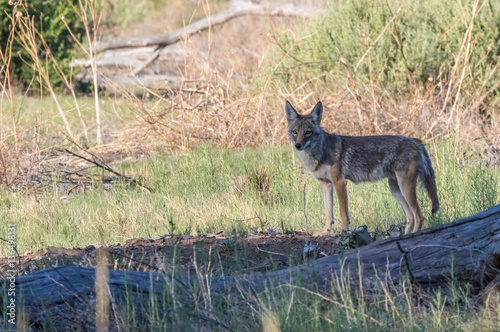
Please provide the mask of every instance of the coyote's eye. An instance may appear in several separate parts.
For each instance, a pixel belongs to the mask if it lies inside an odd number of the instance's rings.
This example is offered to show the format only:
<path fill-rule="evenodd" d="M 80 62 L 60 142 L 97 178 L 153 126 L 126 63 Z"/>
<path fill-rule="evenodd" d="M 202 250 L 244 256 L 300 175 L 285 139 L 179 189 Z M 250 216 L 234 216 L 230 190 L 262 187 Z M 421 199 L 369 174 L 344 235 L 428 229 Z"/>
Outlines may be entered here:
<path fill-rule="evenodd" d="M 308 129 L 305 133 L 306 136 L 310 136 L 312 132 L 309 130 Z"/>
<path fill-rule="evenodd" d="M 293 130 L 292 133 L 295 137 L 297 135 L 297 131 L 295 130 Z"/>

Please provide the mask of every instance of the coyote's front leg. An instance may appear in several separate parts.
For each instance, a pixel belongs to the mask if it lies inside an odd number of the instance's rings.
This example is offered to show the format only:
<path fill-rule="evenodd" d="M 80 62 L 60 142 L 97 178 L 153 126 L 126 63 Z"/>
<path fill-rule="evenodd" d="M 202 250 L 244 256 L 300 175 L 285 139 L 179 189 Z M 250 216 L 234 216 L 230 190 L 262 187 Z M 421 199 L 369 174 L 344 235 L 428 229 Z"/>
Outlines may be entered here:
<path fill-rule="evenodd" d="M 333 211 L 333 187 L 332 183 L 319 180 L 320 184 L 323 194 L 324 198 L 325 216 L 325 225 L 324 229 L 322 233 L 323 235 L 327 235 L 331 230 L 331 226 L 334 222 Z"/>
<path fill-rule="evenodd" d="M 334 185 L 338 198 L 339 203 L 340 215 L 342 222 L 342 230 L 347 231 L 350 223 L 348 209 L 347 181 L 341 177 L 335 177 L 334 180 Z"/>

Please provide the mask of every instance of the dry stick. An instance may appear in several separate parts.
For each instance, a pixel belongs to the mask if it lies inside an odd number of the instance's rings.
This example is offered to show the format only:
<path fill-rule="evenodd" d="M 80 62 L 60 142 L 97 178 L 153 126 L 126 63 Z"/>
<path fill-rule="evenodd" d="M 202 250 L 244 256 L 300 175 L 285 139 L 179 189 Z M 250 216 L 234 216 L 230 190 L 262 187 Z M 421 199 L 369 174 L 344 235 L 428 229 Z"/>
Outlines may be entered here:
<path fill-rule="evenodd" d="M 132 71 L 132 75 L 135 76 L 142 72 L 143 71 L 151 64 L 155 61 L 157 60 L 161 53 L 161 52 L 165 47 L 165 45 L 160 45 L 155 49 L 153 53 L 142 65 L 137 67 Z"/>
<path fill-rule="evenodd" d="M 54 101 L 68 133 L 71 138 L 74 138 L 70 125 L 59 102 L 51 83 L 49 76 L 45 70 L 44 66 L 40 65 L 40 59 L 38 55 L 38 48 L 35 39 L 37 32 L 34 26 L 34 22 L 29 19 L 34 17 L 27 16 L 21 20 L 19 25 L 21 32 L 18 36 L 18 40 L 23 48 L 28 52 L 34 63 L 31 67 L 36 71 L 37 71 L 42 78 L 50 94 Z"/>
<path fill-rule="evenodd" d="M 15 110 L 10 78 L 10 66 L 12 58 L 12 46 L 14 38 L 15 27 L 17 24 L 18 18 L 17 14 L 16 17 L 11 17 L 12 28 L 11 29 L 7 41 L 7 45 L 4 53 L 0 48 L 0 58 L 3 63 L 2 70 L 0 70 L 0 75 L 3 70 L 5 73 L 4 78 L 4 82 L 1 86 L 2 90 L 0 98 L 0 145 L 3 141 L 3 109 L 4 93 L 7 88 L 8 93 L 7 97 L 11 105 L 12 119 L 14 135 L 14 139 L 16 152 L 16 156 L 19 157 L 18 135 L 15 114 Z"/>
<path fill-rule="evenodd" d="M 479 4 L 479 0 L 475 0 L 472 9 L 472 17 L 465 36 L 464 39 L 467 38 L 467 45 L 464 57 L 464 62 L 460 79 L 453 107 L 452 108 L 452 114 L 456 112 L 457 128 L 458 132 L 460 128 L 460 114 L 456 110 L 463 82 L 470 57 L 472 53 L 471 46 L 471 37 L 475 19 L 482 8 L 486 2 L 486 0 L 482 3 L 479 9 L 477 7 Z"/>
<path fill-rule="evenodd" d="M 87 158 L 69 150 L 65 148 L 64 149 L 65 151 L 70 154 L 93 164 L 98 167 L 108 171 L 116 175 L 122 179 L 139 187 L 149 192 L 153 191 L 151 189 L 139 184 L 135 179 L 134 177 L 129 177 L 122 174 L 114 170 L 108 166 L 104 163 L 101 164 L 94 160 Z M 89 154 L 95 159 L 100 159 L 92 153 L 84 149 L 81 150 L 83 150 Z M 73 142 L 76 146 L 77 144 Z"/>
<path fill-rule="evenodd" d="M 116 40 L 112 40 L 107 42 L 97 42 L 94 49 L 96 52 L 113 49 L 133 47 L 140 47 L 158 45 L 163 45 L 167 46 L 186 39 L 186 37 L 220 24 L 227 22 L 229 20 L 245 15 L 279 15 L 288 16 L 311 17 L 318 13 L 319 8 L 311 5 L 288 3 L 272 2 L 236 1 L 234 0 L 229 3 L 229 9 L 220 12 L 210 16 L 210 20 L 204 18 L 174 32 L 167 34 L 163 34 L 146 37 L 139 37 Z"/>
<path fill-rule="evenodd" d="M 97 16 L 96 2 L 92 1 L 89 9 L 92 20 L 93 27 L 93 33 L 92 35 L 89 29 L 89 22 L 87 16 L 87 12 L 89 1 L 86 0 L 84 5 L 81 0 L 78 1 L 79 7 L 79 11 L 71 1 L 68 2 L 71 6 L 78 17 L 83 22 L 86 36 L 89 46 L 88 50 L 84 47 L 67 24 L 63 16 L 62 20 L 72 37 L 79 46 L 86 54 L 90 60 L 94 90 L 94 96 L 96 112 L 96 138 L 97 144 L 102 144 L 102 134 L 100 118 L 100 110 L 98 93 L 97 74 L 97 62 L 95 46 L 97 42 L 97 31 L 102 17 L 101 13 Z"/>
<path fill-rule="evenodd" d="M 371 131 L 373 134 L 374 130 L 373 123 L 372 123 L 367 111 L 362 107 L 362 100 L 360 95 L 357 89 L 355 80 L 351 75 L 347 65 L 343 57 L 341 55 L 340 61 L 343 65 L 346 71 L 346 74 L 350 83 L 351 83 L 352 90 L 355 96 L 358 108 L 358 111 L 362 111 L 365 116 L 365 120 Z"/>
<path fill-rule="evenodd" d="M 97 133 L 96 138 L 97 144 L 102 144 L 102 134 L 100 118 L 100 109 L 98 93 L 97 72 L 97 59 L 93 50 L 95 46 L 97 33 L 97 28 L 100 21 L 101 15 L 99 15 L 99 19 L 100 20 L 96 21 L 95 13 L 96 7 L 95 9 L 96 2 L 93 2 L 94 4 L 90 11 L 92 16 L 93 26 L 93 39 L 90 38 L 90 32 L 88 28 L 87 21 L 85 21 L 85 29 L 89 45 L 89 56 L 91 60 L 91 65 L 93 77 L 94 92 L 96 112 L 96 119 Z M 83 12 L 86 18 L 86 11 Z M 82 9 L 81 0 L 80 2 L 80 6 Z"/>
<path fill-rule="evenodd" d="M 409 68 L 407 60 L 403 50 L 403 46 L 401 37 L 398 32 L 396 22 L 392 19 L 390 20 L 393 22 L 394 30 L 392 34 L 397 43 L 405 64 L 406 69 L 407 73 L 407 77 L 410 85 L 410 89 L 412 93 L 414 90 L 414 82 L 413 77 Z M 389 10 L 393 18 L 395 18 L 395 16 L 393 13 L 389 3 L 388 0 L 386 0 L 386 3 Z M 400 10 L 403 5 L 405 1 L 403 1 L 400 7 Z"/>
<path fill-rule="evenodd" d="M 39 110 L 37 122 L 35 135 L 36 137 L 35 144 L 37 153 L 40 149 L 40 143 L 41 131 L 43 115 L 43 100 L 44 102 L 43 95 L 43 84 L 41 76 L 39 72 L 37 76 L 38 78 L 38 82 L 40 86 L 40 97 Z"/>
<path fill-rule="evenodd" d="M 208 49 L 206 57 L 208 61 L 209 57 L 210 59 L 210 55 L 212 48 L 213 37 L 212 32 L 211 13 L 210 6 L 208 0 L 204 0 L 206 1 L 202 3 L 202 5 L 208 24 L 208 38 L 207 42 L 208 46 L 207 47 Z"/>
<path fill-rule="evenodd" d="M 188 25 L 174 32 L 163 35 L 156 35 L 148 37 L 140 37 L 118 40 L 114 40 L 107 42 L 98 42 L 95 47 L 95 51 L 102 51 L 120 48 L 133 47 L 141 47 L 155 45 L 159 46 L 143 65 L 137 67 L 132 71 L 133 75 L 137 75 L 156 60 L 161 53 L 157 51 L 175 43 L 187 40 L 189 36 L 208 29 L 209 31 L 208 49 L 207 56 L 210 54 L 212 41 L 211 36 L 211 30 L 213 26 L 219 25 L 236 18 L 247 15 L 272 15 L 295 16 L 312 17 L 319 8 L 312 6 L 303 4 L 283 3 L 265 2 L 243 1 L 238 1 L 232 0 L 228 9 L 216 14 L 210 15 L 210 7 L 203 2 L 203 7 L 206 17 Z"/>
<path fill-rule="evenodd" d="M 358 62 L 354 70 L 354 73 L 356 73 L 359 66 L 363 60 L 366 56 L 385 33 L 385 32 L 389 26 L 396 18 L 400 11 L 402 7 L 402 5 L 401 5 L 396 12 L 396 13 L 386 25 L 382 31 L 379 35 L 366 51 Z"/>

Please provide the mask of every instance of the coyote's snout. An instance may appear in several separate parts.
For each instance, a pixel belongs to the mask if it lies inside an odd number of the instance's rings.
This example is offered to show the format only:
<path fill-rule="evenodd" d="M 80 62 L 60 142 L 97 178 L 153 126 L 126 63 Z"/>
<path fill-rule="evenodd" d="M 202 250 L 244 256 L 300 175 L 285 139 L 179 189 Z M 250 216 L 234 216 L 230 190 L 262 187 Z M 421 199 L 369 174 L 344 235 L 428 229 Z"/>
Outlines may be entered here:
<path fill-rule="evenodd" d="M 290 139 L 294 146 L 298 157 L 305 168 L 319 181 L 323 193 L 326 213 L 326 221 L 324 233 L 328 233 L 333 222 L 333 187 L 338 197 L 343 230 L 347 230 L 349 223 L 347 192 L 347 180 L 355 182 L 377 181 L 387 177 L 391 192 L 402 207 L 407 217 L 406 233 L 416 232 L 422 229 L 424 218 L 417 201 L 416 191 L 417 179 L 421 180 L 432 202 L 432 215 L 439 211 L 439 203 L 433 167 L 427 151 L 420 140 L 401 136 L 342 136 L 325 132 L 320 126 L 323 108 L 321 102 L 317 103 L 312 112 L 306 115 L 299 115 L 287 100 L 286 109 Z"/>

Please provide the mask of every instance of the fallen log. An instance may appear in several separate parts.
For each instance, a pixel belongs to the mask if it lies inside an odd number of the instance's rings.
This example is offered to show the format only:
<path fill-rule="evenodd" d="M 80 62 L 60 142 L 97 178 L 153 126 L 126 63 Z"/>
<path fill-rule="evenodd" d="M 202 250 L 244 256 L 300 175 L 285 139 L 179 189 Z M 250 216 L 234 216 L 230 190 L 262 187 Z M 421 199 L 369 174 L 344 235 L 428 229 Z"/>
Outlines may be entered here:
<path fill-rule="evenodd" d="M 186 39 L 189 36 L 207 29 L 214 26 L 219 25 L 235 18 L 246 15 L 271 15 L 288 16 L 311 17 L 315 15 L 319 8 L 309 5 L 303 4 L 276 2 L 272 2 L 245 0 L 232 0 L 229 4 L 229 8 L 221 12 L 195 22 L 174 32 L 167 34 L 160 34 L 147 37 L 138 37 L 114 40 L 102 42 L 97 42 L 94 48 L 97 52 L 101 51 L 122 48 L 126 48 L 152 46 L 164 47 Z"/>
<path fill-rule="evenodd" d="M 331 282 L 338 278 L 348 278 L 352 289 L 362 288 L 366 291 L 370 291 L 379 283 L 398 285 L 404 280 L 409 278 L 412 283 L 431 288 L 447 285 L 450 279 L 471 284 L 478 291 L 500 273 L 500 204 L 485 211 L 447 224 L 425 229 L 419 232 L 375 242 L 357 249 L 350 250 L 342 254 L 329 256 L 314 261 L 313 266 L 305 264 L 289 269 L 259 275 L 245 276 L 245 283 L 257 291 L 264 290 L 271 280 L 275 283 L 294 283 L 290 276 L 296 276 L 302 285 L 317 285 L 318 289 L 331 292 Z M 222 290 L 228 285 L 238 283 L 239 277 L 211 279 L 212 291 Z"/>
<path fill-rule="evenodd" d="M 180 277 L 176 280 L 184 290 L 194 289 L 189 285 L 201 282 L 205 285 L 209 285 L 212 294 L 225 294 L 228 290 L 237 291 L 248 290 L 252 292 L 261 292 L 271 285 L 290 284 L 330 292 L 332 283 L 337 279 L 349 280 L 350 288 L 355 289 L 361 287 L 368 292 L 381 283 L 392 285 L 398 285 L 409 278 L 412 283 L 424 286 L 445 286 L 452 277 L 457 281 L 468 282 L 477 291 L 484 287 L 500 273 L 500 204 L 486 211 L 447 224 L 426 229 L 419 232 L 385 240 L 373 242 L 365 246 L 288 269 L 267 273 L 258 273 L 250 275 L 223 277 L 215 277 L 203 280 L 197 277 Z M 96 273 L 94 267 L 66 266 L 45 269 L 16 279 L 16 301 L 22 300 L 26 312 L 34 319 L 56 307 L 59 313 L 66 308 L 72 312 L 79 306 L 88 311 L 90 299 L 94 298 Z M 172 276 L 165 276 L 159 273 L 109 270 L 109 287 L 112 300 L 122 298 L 126 295 L 133 293 L 139 301 L 150 301 L 152 296 L 165 294 L 165 290 L 172 285 Z M 7 278 L 0 282 L 1 289 L 9 288 L 10 282 Z M 0 294 L 0 303 L 7 303 L 6 294 L 3 290 Z"/>
<path fill-rule="evenodd" d="M 157 61 L 161 60 L 171 63 L 175 61 L 184 61 L 186 54 L 186 50 L 167 49 L 166 47 L 185 40 L 190 36 L 242 16 L 252 15 L 263 16 L 285 16 L 310 17 L 315 16 L 319 8 L 311 5 L 279 2 L 270 2 L 250 0 L 233 0 L 228 3 L 230 8 L 221 12 L 199 20 L 187 26 L 167 34 L 102 41 L 97 42 L 94 46 L 95 51 L 100 53 L 96 55 L 97 66 L 105 71 L 98 74 L 97 83 L 103 87 L 113 82 L 126 85 L 149 85 L 164 81 L 181 81 L 183 77 L 165 73 L 152 65 Z M 90 66 L 92 59 L 75 59 L 69 66 L 82 66 L 82 71 L 76 76 L 80 80 L 87 83 L 92 81 L 92 73 L 87 70 Z"/>

